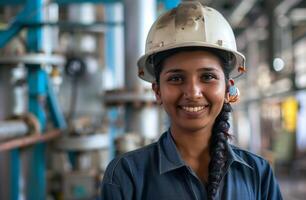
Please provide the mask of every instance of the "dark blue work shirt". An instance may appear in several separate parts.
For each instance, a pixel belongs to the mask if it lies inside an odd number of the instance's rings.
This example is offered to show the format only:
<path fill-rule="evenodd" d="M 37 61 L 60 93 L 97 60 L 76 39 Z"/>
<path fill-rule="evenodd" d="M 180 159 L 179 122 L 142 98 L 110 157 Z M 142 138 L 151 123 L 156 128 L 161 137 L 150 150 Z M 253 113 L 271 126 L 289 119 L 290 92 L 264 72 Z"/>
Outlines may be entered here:
<path fill-rule="evenodd" d="M 101 191 L 102 200 L 203 200 L 207 199 L 207 191 L 205 186 L 189 166 L 184 162 L 179 153 L 169 130 L 161 136 L 157 142 L 145 147 L 125 154 L 114 159 L 108 166 L 103 179 Z M 226 170 L 219 186 L 216 199 L 229 200 L 257 200 L 261 199 L 270 200 L 277 200 L 282 199 L 278 184 L 267 161 L 260 157 L 249 152 L 240 149 L 231 145 L 227 145 L 228 159 L 226 166 Z"/>

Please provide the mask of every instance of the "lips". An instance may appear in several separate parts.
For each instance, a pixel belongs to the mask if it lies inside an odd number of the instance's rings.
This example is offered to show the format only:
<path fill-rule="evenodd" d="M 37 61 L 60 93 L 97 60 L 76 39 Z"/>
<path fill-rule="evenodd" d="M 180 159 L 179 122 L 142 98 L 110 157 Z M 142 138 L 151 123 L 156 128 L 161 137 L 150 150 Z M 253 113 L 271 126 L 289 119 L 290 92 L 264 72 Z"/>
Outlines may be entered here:
<path fill-rule="evenodd" d="M 203 110 L 207 107 L 209 106 L 207 105 L 203 106 L 180 106 L 182 109 L 188 112 L 195 113 L 199 112 Z"/>

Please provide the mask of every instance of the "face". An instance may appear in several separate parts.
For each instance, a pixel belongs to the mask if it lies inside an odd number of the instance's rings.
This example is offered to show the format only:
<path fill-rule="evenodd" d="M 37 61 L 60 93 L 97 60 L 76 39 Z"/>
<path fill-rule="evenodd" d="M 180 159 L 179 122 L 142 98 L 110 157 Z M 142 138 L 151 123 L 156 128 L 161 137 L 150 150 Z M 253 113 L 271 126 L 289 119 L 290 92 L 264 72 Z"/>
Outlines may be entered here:
<path fill-rule="evenodd" d="M 158 102 L 162 104 L 165 110 L 168 114 L 171 120 L 171 127 L 173 130 L 178 129 L 181 131 L 197 131 L 202 130 L 211 131 L 215 120 L 222 108 L 226 95 L 226 85 L 224 73 L 222 69 L 221 63 L 218 57 L 211 53 L 206 51 L 184 51 L 175 54 L 165 59 L 163 63 L 159 84 L 153 84 L 153 88 Z"/>

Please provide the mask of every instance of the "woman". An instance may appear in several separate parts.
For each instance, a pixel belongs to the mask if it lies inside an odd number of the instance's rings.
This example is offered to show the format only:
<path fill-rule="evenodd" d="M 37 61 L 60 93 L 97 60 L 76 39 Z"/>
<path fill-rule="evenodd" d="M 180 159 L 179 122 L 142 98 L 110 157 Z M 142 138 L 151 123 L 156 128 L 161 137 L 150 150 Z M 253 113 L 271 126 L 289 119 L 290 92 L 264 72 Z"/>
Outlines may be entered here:
<path fill-rule="evenodd" d="M 143 200 L 150 199 L 154 200 L 203 199 L 282 199 L 278 185 L 268 162 L 258 156 L 228 144 L 229 114 L 231 110 L 230 103 L 236 101 L 239 93 L 233 82 L 232 78 L 245 71 L 244 62 L 244 56 L 236 50 L 236 44 L 232 29 L 220 13 L 195 1 L 189 1 L 182 3 L 176 8 L 159 17 L 152 26 L 147 39 L 146 54 L 139 59 L 139 76 L 146 81 L 152 82 L 152 86 L 159 104 L 163 106 L 171 121 L 170 129 L 163 134 L 157 142 L 135 151 L 123 155 L 115 159 L 109 164 L 102 182 L 102 200 L 108 200 L 112 199 Z"/>

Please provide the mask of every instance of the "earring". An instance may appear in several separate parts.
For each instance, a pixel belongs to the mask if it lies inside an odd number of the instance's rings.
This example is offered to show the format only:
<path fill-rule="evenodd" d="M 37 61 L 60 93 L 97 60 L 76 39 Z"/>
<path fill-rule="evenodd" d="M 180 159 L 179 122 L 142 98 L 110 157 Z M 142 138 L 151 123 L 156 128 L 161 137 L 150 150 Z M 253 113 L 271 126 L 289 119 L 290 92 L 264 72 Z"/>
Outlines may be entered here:
<path fill-rule="evenodd" d="M 234 102 L 238 101 L 240 93 L 238 88 L 233 84 L 235 84 L 233 79 L 230 79 L 229 82 L 230 83 L 228 91 L 228 102 L 231 103 L 236 103 Z"/>

